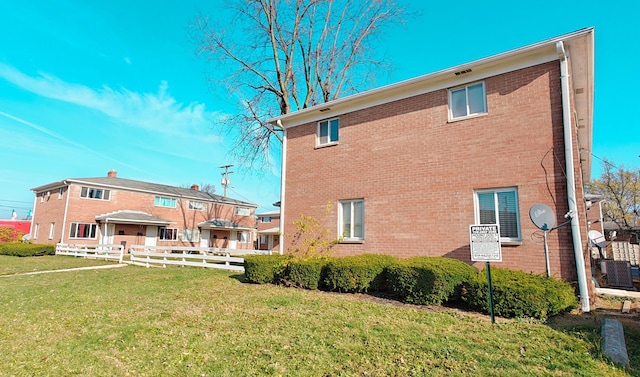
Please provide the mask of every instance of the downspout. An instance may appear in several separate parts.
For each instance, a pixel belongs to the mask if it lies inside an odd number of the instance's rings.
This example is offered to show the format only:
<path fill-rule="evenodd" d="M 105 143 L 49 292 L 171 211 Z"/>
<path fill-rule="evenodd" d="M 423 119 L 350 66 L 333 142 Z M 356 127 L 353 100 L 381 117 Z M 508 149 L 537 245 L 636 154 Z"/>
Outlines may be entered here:
<path fill-rule="evenodd" d="M 67 185 L 67 196 L 65 204 L 65 208 L 63 218 L 62 230 L 61 239 L 60 243 L 65 243 L 64 239 L 66 227 L 66 224 L 68 209 L 69 200 L 71 191 L 71 184 L 66 181 L 63 181 L 64 184 Z"/>
<path fill-rule="evenodd" d="M 581 310 L 584 312 L 590 312 L 590 308 L 588 288 L 584 259 L 577 204 L 575 179 L 574 170 L 573 135 L 572 120 L 570 106 L 570 90 L 569 81 L 568 56 L 566 52 L 562 41 L 556 42 L 556 50 L 560 59 L 562 100 L 565 148 L 567 191 L 569 212 L 571 218 L 571 226 L 578 281 Z"/>
<path fill-rule="evenodd" d="M 34 221 L 36 213 L 36 207 L 38 196 L 37 197 L 37 192 L 34 191 L 35 196 L 33 205 L 32 209 L 31 220 L 30 232 L 31 238 L 32 241 L 34 238 Z"/>
<path fill-rule="evenodd" d="M 284 254 L 284 248 L 285 210 L 285 193 L 286 161 L 287 139 L 287 132 L 285 128 L 284 128 L 280 119 L 277 119 L 277 125 L 283 130 L 282 147 L 281 170 L 281 182 L 280 205 L 280 226 L 279 243 L 278 247 L 280 256 Z"/>

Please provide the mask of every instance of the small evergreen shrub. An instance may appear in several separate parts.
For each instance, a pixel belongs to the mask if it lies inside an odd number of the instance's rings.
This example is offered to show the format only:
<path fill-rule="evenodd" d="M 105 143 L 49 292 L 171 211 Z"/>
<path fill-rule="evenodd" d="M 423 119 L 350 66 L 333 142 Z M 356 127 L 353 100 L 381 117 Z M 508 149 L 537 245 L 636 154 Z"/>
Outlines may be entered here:
<path fill-rule="evenodd" d="M 0 243 L 0 255 L 4 255 L 22 257 L 27 257 L 49 255 L 55 255 L 55 245 L 34 244 L 20 243 Z"/>
<path fill-rule="evenodd" d="M 370 292 L 383 291 L 386 287 L 386 268 L 396 262 L 398 259 L 391 256 L 379 254 L 365 254 L 361 255 L 331 259 L 326 267 L 325 280 L 324 278 L 325 285 L 329 290 L 343 292 Z"/>
<path fill-rule="evenodd" d="M 477 269 L 459 260 L 442 257 L 414 257 L 398 261 L 400 262 L 387 267 L 387 277 L 389 286 L 399 297 L 403 302 L 422 305 L 440 305 L 446 302 L 455 301 L 460 298 L 463 286 L 466 282 L 477 275 Z"/>
<path fill-rule="evenodd" d="M 289 283 L 302 288 L 313 290 L 320 289 L 323 278 L 323 271 L 329 259 L 324 257 L 322 258 L 297 258 L 291 259 L 287 266 L 286 279 Z"/>
<path fill-rule="evenodd" d="M 259 284 L 274 283 L 278 281 L 284 274 L 288 261 L 292 258 L 287 255 L 274 254 L 276 255 L 248 255 L 244 257 L 245 277 L 248 282 Z"/>
<path fill-rule="evenodd" d="M 499 268 L 491 268 L 494 311 L 495 315 L 508 318 L 524 318 L 531 317 L 543 320 L 570 310 L 577 306 L 577 301 L 573 287 L 568 283 L 548 277 L 518 271 Z M 485 313 L 489 313 L 488 290 L 486 271 L 481 271 L 467 285 L 467 291 L 463 298 L 471 308 Z"/>

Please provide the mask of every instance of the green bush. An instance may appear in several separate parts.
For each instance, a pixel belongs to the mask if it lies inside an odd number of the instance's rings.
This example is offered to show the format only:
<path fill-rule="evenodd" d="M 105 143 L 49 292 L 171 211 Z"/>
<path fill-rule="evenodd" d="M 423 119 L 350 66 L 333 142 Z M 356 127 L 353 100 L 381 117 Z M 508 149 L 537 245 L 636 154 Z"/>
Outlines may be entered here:
<path fill-rule="evenodd" d="M 326 271 L 324 281 L 326 287 L 330 290 L 342 292 L 372 292 L 385 290 L 386 284 L 386 268 L 398 260 L 392 256 L 377 254 L 364 254 L 362 255 L 331 259 L 326 266 Z"/>
<path fill-rule="evenodd" d="M 568 283 L 544 276 L 536 275 L 523 272 L 499 268 L 491 268 L 493 298 L 495 315 L 510 318 L 524 318 L 531 317 L 539 319 L 546 319 L 552 316 L 571 310 L 577 306 L 577 301 L 573 287 Z M 488 295 L 488 289 L 486 271 L 481 271 L 468 284 L 466 293 L 463 298 L 473 309 L 487 313 L 489 312 Z"/>
<path fill-rule="evenodd" d="M 297 258 L 291 259 L 287 267 L 286 279 L 292 284 L 299 287 L 307 289 L 315 290 L 321 287 L 321 283 L 323 279 L 323 271 L 330 258 L 321 257 L 319 258 L 306 258 L 308 259 Z"/>
<path fill-rule="evenodd" d="M 460 298 L 463 286 L 468 281 L 477 275 L 477 269 L 461 261 L 443 257 L 414 257 L 398 261 L 400 262 L 387 267 L 387 277 L 389 286 L 399 297 L 404 302 L 423 305 L 440 305 L 445 302 L 454 301 Z"/>
<path fill-rule="evenodd" d="M 16 256 L 21 257 L 41 256 L 46 255 L 55 255 L 55 245 L 34 244 L 20 243 L 0 243 L 0 255 Z"/>
<path fill-rule="evenodd" d="M 287 266 L 287 264 L 291 257 L 286 255 L 274 254 L 276 255 L 248 255 L 244 257 L 245 277 L 248 282 L 260 284 L 271 283 L 275 283 L 283 276 Z"/>

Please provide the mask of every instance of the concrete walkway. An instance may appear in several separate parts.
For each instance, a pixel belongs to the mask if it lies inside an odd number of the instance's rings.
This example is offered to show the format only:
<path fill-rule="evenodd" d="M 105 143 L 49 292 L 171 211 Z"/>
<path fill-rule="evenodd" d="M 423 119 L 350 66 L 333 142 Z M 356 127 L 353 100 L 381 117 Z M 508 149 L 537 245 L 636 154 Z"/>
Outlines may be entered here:
<path fill-rule="evenodd" d="M 84 267 L 73 268 L 54 270 L 48 270 L 28 272 L 19 273 L 6 275 L 0 275 L 0 278 L 4 277 L 8 277 L 26 275 L 33 275 L 49 273 L 63 272 L 74 271 L 86 270 L 105 269 L 125 267 L 128 265 L 126 264 L 114 264 L 112 265 L 104 265 Z"/>

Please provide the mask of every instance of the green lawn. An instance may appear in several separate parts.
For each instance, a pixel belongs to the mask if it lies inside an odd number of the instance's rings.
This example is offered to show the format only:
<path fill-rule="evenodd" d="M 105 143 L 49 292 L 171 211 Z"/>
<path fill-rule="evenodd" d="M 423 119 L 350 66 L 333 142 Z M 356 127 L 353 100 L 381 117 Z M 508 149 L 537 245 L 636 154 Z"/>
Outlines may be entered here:
<path fill-rule="evenodd" d="M 333 294 L 267 285 L 242 284 L 242 277 L 231 272 L 190 268 L 148 268 L 129 266 L 125 268 L 4 277 L 0 281 L 0 375 L 33 376 L 435 376 L 626 376 L 630 374 L 611 365 L 599 355 L 598 336 L 588 330 L 558 331 L 544 324 L 500 319 L 493 326 L 486 317 L 465 314 L 452 309 L 436 310 L 381 304 L 350 295 Z"/>
<path fill-rule="evenodd" d="M 19 257 L 0 255 L 0 275 L 9 275 L 19 273 L 34 272 L 39 271 L 56 270 L 92 266 L 108 264 L 113 264 L 116 262 L 107 262 L 103 260 L 94 260 L 81 258 L 71 257 L 52 256 L 52 255 L 33 257 Z"/>

